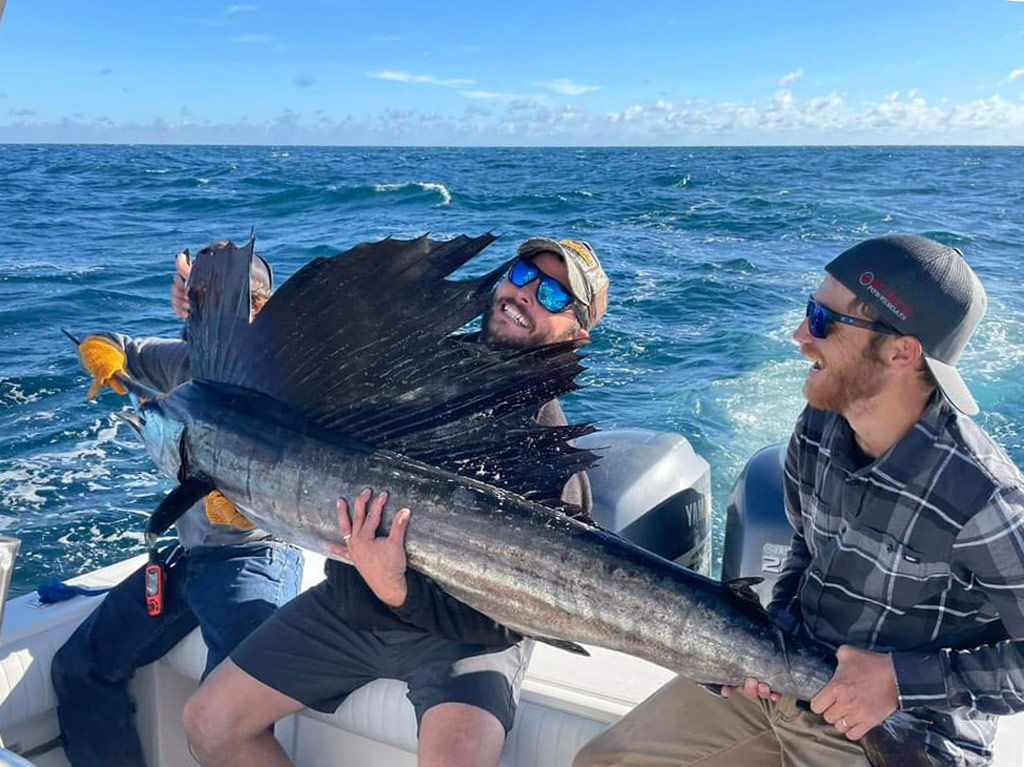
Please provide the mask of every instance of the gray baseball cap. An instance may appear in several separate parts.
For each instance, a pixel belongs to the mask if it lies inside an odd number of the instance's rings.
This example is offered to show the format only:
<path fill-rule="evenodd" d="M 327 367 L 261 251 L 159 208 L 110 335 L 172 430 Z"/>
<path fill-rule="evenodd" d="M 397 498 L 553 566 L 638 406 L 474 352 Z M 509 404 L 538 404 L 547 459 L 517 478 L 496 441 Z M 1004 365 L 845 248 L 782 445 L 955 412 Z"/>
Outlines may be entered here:
<path fill-rule="evenodd" d="M 575 309 L 580 325 L 588 331 L 596 325 L 606 310 L 609 281 L 591 245 L 585 241 L 568 239 L 556 240 L 544 237 L 532 237 L 523 242 L 517 249 L 517 256 L 521 258 L 530 258 L 543 252 L 551 252 L 561 257 L 566 265 L 572 294 L 576 300 Z"/>
<path fill-rule="evenodd" d="M 915 336 L 922 345 L 926 362 L 946 399 L 967 416 L 976 414 L 979 408 L 955 366 L 986 308 L 987 299 L 981 282 L 966 262 L 960 250 L 921 236 L 894 234 L 865 241 L 843 252 L 825 267 L 827 272 L 877 313 L 880 321 L 905 335 Z"/>

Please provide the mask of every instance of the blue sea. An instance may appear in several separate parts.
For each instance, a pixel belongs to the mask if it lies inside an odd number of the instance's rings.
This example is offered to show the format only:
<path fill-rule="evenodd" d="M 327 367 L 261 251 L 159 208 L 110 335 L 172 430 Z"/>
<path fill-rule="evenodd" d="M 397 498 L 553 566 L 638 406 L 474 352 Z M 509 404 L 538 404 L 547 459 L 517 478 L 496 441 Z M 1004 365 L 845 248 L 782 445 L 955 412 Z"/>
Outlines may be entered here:
<path fill-rule="evenodd" d="M 612 279 L 609 311 L 590 348 L 584 390 L 565 400 L 570 418 L 609 427 L 634 426 L 683 433 L 712 465 L 717 558 L 727 492 L 749 456 L 761 446 L 785 440 L 802 405 L 801 386 L 807 367 L 789 338 L 827 260 L 860 239 L 896 231 L 925 234 L 962 249 L 988 289 L 989 311 L 963 360 L 962 369 L 984 412 L 978 419 L 1020 465 L 1024 459 L 1024 295 L 1021 288 L 1024 235 L 1024 148 L 823 148 L 467 149 L 0 145 L 0 532 L 23 540 L 12 590 L 21 594 L 50 576 L 70 576 L 140 552 L 143 522 L 172 483 L 157 472 L 131 432 L 111 416 L 125 401 L 110 392 L 86 403 L 87 382 L 60 327 L 79 333 L 112 329 L 138 335 L 176 336 L 181 327 L 170 311 L 168 295 L 174 253 L 221 237 L 243 241 L 254 226 L 260 247 L 283 279 L 311 258 L 334 254 L 358 242 L 393 236 L 501 233 L 477 268 L 504 261 L 524 237 L 539 234 L 584 238 L 593 244 Z"/>

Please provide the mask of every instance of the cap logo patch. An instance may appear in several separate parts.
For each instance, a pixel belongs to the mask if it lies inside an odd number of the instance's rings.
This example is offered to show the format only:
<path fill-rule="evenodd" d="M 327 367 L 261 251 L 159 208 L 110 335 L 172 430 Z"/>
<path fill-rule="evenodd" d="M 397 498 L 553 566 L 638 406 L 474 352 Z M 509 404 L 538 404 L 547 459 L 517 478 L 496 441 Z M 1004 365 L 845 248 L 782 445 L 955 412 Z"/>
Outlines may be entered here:
<path fill-rule="evenodd" d="M 558 241 L 559 245 L 569 248 L 579 256 L 589 268 L 594 269 L 597 265 L 596 260 L 588 248 L 581 243 L 568 239 Z"/>
<path fill-rule="evenodd" d="M 901 300 L 896 293 L 870 271 L 865 271 L 860 275 L 859 282 L 887 309 L 900 319 L 905 321 L 913 315 L 913 309 Z"/>

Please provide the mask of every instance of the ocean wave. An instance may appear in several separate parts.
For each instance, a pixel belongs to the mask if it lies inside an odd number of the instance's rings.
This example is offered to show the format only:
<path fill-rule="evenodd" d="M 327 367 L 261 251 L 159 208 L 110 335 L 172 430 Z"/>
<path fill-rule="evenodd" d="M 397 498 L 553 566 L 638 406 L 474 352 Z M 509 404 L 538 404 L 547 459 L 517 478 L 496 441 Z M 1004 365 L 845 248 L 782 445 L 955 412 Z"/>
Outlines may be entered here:
<path fill-rule="evenodd" d="M 373 184 L 374 191 L 381 193 L 398 191 L 402 191 L 413 188 L 418 188 L 425 192 L 429 192 L 438 194 L 440 198 L 439 206 L 446 206 L 451 203 L 452 197 L 450 190 L 444 184 L 433 182 L 399 182 L 401 183 Z"/>

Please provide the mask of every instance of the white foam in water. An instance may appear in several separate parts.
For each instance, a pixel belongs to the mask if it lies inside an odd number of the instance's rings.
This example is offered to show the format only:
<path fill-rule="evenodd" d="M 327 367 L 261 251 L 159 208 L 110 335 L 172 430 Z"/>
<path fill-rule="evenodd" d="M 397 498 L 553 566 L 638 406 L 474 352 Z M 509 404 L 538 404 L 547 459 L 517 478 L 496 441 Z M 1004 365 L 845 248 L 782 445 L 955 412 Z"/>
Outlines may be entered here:
<path fill-rule="evenodd" d="M 1008 307 L 990 304 L 985 315 L 993 319 L 987 319 L 982 322 L 968 346 L 958 366 L 969 380 L 973 378 L 988 378 L 997 379 L 1016 378 L 1007 374 L 1024 366 L 1024 322 L 1018 317 L 1013 316 Z"/>
<path fill-rule="evenodd" d="M 805 360 L 767 361 L 737 378 L 718 380 L 711 383 L 709 389 L 727 421 L 732 427 L 735 437 L 730 446 L 730 452 L 745 460 L 762 447 L 787 439 L 802 409 L 806 403 L 801 389 L 809 365 Z"/>
<path fill-rule="evenodd" d="M 45 391 L 26 393 L 18 381 L 4 379 L 0 379 L 0 398 L 7 401 L 21 405 L 33 403 L 39 400 L 43 394 L 50 393 Z"/>
<path fill-rule="evenodd" d="M 435 192 L 439 195 L 441 199 L 440 206 L 446 206 L 450 204 L 452 198 L 450 192 L 446 186 L 442 184 L 433 182 L 401 182 L 403 183 L 380 184 L 374 184 L 374 191 L 381 192 L 398 191 L 412 187 L 418 187 L 424 191 Z"/>
<path fill-rule="evenodd" d="M 0 472 L 0 505 L 11 510 L 38 509 L 48 501 L 47 493 L 56 493 L 60 488 L 82 482 L 91 490 L 107 488 L 95 480 L 110 479 L 110 470 L 105 460 L 107 453 L 103 446 L 113 441 L 117 437 L 118 422 L 114 421 L 105 426 L 101 420 L 95 420 L 90 428 L 96 434 L 95 438 L 78 441 L 72 450 L 38 454 L 16 458 L 8 463 L 9 468 Z"/>

